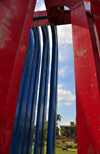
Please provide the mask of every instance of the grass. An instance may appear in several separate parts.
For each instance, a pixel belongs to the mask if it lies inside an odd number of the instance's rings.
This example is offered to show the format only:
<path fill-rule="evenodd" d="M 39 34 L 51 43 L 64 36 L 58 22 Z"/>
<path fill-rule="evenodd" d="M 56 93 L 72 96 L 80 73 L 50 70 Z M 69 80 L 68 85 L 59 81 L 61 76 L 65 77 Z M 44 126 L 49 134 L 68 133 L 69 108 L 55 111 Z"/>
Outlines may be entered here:
<path fill-rule="evenodd" d="M 63 151 L 59 149 L 56 149 L 56 154 L 77 154 L 77 151 Z"/>
<path fill-rule="evenodd" d="M 63 151 L 60 149 L 56 149 L 56 154 L 77 154 L 77 151 L 71 150 L 73 151 Z M 46 154 L 46 147 L 44 150 L 44 154 Z M 32 149 L 32 154 L 33 154 L 33 150 Z"/>
<path fill-rule="evenodd" d="M 75 151 L 63 151 L 60 149 L 56 149 L 56 154 L 77 154 L 77 152 Z M 43 153 L 46 154 L 46 152 Z"/>

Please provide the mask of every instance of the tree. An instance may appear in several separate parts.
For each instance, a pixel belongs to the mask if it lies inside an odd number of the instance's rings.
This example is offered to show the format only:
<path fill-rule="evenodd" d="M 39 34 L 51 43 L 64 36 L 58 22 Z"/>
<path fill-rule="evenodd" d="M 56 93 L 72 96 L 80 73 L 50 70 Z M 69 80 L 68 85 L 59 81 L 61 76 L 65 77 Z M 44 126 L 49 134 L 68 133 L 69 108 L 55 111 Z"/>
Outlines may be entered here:
<path fill-rule="evenodd" d="M 60 134 L 63 136 L 67 136 L 68 132 L 66 129 L 63 128 L 60 130 Z"/>
<path fill-rule="evenodd" d="M 56 138 L 59 134 L 59 130 L 58 123 L 56 123 Z M 60 114 L 57 114 L 57 121 L 61 121 L 61 117 L 62 118 Z"/>
<path fill-rule="evenodd" d="M 74 137 L 74 142 L 77 143 L 77 121 L 75 117 L 75 122 L 76 120 L 75 124 Z"/>
<path fill-rule="evenodd" d="M 46 121 L 46 127 L 45 136 L 45 140 L 47 140 L 48 128 L 48 121 Z M 58 123 L 56 123 L 56 138 L 59 134 L 59 130 Z M 61 121 L 61 117 L 62 118 L 60 114 L 57 114 L 57 121 Z"/>
<path fill-rule="evenodd" d="M 61 117 L 62 118 L 60 114 L 57 114 L 57 121 L 61 121 Z"/>

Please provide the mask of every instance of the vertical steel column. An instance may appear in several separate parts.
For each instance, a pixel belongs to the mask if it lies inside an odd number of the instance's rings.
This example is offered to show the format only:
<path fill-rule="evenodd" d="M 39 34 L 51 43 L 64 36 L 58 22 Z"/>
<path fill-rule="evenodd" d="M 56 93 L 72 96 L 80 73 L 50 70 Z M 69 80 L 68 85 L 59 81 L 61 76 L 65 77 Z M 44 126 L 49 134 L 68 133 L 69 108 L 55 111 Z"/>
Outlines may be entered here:
<path fill-rule="evenodd" d="M 33 41 L 33 35 L 31 30 L 30 33 L 29 41 L 27 49 L 26 56 L 24 64 L 22 76 L 20 86 L 18 98 L 16 110 L 15 118 L 13 128 L 12 136 L 10 148 L 10 152 L 8 153 L 12 153 L 14 144 L 14 142 L 16 134 L 16 129 L 18 120 L 18 116 L 21 111 L 19 110 L 21 110 L 20 105 L 21 107 L 21 103 L 20 103 L 22 95 L 23 89 L 25 78 L 25 73 L 27 70 L 26 71 L 26 66 L 27 66 L 30 54 L 30 52 L 33 53 L 33 47 L 34 49 L 33 44 L 35 44 L 31 41 Z"/>
<path fill-rule="evenodd" d="M 96 70 L 97 76 L 98 85 L 99 89 L 99 96 L 100 94 L 100 58 L 98 49 L 96 41 L 95 32 L 94 31 L 93 20 L 90 20 L 92 19 L 88 17 L 88 22 L 90 33 L 92 45 L 94 58 Z"/>
<path fill-rule="evenodd" d="M 82 4 L 81 4 L 71 10 L 71 16 L 72 28 L 73 40 L 74 54 L 75 74 L 76 93 L 76 97 L 77 125 L 77 130 L 78 150 L 78 154 L 83 154 L 87 153 L 89 154 L 96 153 L 100 153 L 100 141 L 99 143 L 100 137 L 100 117 L 99 119 L 100 111 L 100 103 L 99 92 L 97 76 L 93 52 L 93 49 L 91 41 L 90 34 L 88 26 L 87 18 L 84 5 Z"/>
<path fill-rule="evenodd" d="M 45 86 L 45 94 L 44 101 L 43 116 L 42 129 L 42 133 L 39 134 L 39 138 L 41 138 L 41 140 L 40 145 L 41 143 L 40 148 L 40 154 L 44 154 L 44 148 L 45 134 L 46 121 L 46 117 L 47 105 L 48 89 L 48 83 L 49 73 L 50 69 L 49 71 L 50 56 L 50 47 L 49 36 L 48 27 L 47 29 L 47 33 L 48 37 L 47 42 L 47 62 L 46 73 L 46 77 L 45 81 L 46 79 Z"/>
<path fill-rule="evenodd" d="M 92 14 L 93 12 L 94 25 L 95 33 L 98 45 L 99 53 L 100 51 L 100 1 L 98 0 L 90 0 L 91 4 Z"/>
<path fill-rule="evenodd" d="M 13 131 L 11 144 L 10 153 L 16 153 L 17 151 L 17 154 L 19 153 L 31 153 L 32 144 L 33 134 L 34 123 L 36 104 L 36 100 L 38 85 L 39 74 L 40 62 L 40 57 L 41 53 L 40 46 L 40 40 L 39 33 L 37 28 L 33 28 L 34 36 L 35 47 L 33 50 L 33 34 L 31 29 L 30 36 L 27 51 L 25 60 L 23 72 L 22 76 L 21 83 L 18 100 L 16 111 L 14 126 Z M 21 122 L 21 127 L 20 125 Z M 22 118 L 23 116 L 23 120 Z M 30 152 L 29 151 L 30 148 Z"/>
<path fill-rule="evenodd" d="M 23 90 L 21 91 L 20 89 L 21 94 L 19 94 L 18 103 L 16 113 L 14 124 L 14 126 L 12 138 L 12 143 L 11 143 L 13 146 L 14 147 L 10 149 L 13 149 L 10 153 L 16 154 L 14 153 L 19 153 L 20 149 L 20 143 L 22 135 L 24 123 L 25 114 L 26 110 L 27 102 L 28 92 L 30 81 L 31 72 L 32 66 L 33 57 L 34 55 L 33 44 L 32 40 L 33 42 L 33 36 L 32 31 L 31 29 L 30 38 L 29 36 L 29 41 L 27 49 L 26 59 L 25 60 L 25 64 L 24 64 L 25 66 L 23 71 L 25 71 L 24 76 L 24 78 L 22 74 L 22 79 L 21 88 L 19 88 Z"/>
<path fill-rule="evenodd" d="M 55 131 L 56 123 L 55 125 L 56 121 L 56 116 L 57 100 L 57 84 L 58 68 L 58 50 L 57 37 L 57 33 L 56 28 L 55 26 L 51 26 L 52 34 L 52 45 L 53 43 L 52 52 L 52 59 L 51 74 L 50 92 L 50 97 L 49 112 L 48 127 L 48 132 L 47 147 L 47 154 L 54 154 L 55 152 L 55 145 L 54 147 L 56 136 L 56 129 Z"/>
<path fill-rule="evenodd" d="M 38 104 L 37 117 L 36 128 L 35 139 L 34 150 L 34 154 L 35 154 L 39 153 L 38 154 L 42 153 L 43 149 L 42 150 L 43 146 L 42 144 L 43 140 L 44 136 L 43 137 L 44 132 L 45 126 L 44 126 L 46 118 L 45 119 L 46 114 L 47 98 L 48 82 L 49 60 L 50 59 L 49 52 L 50 52 L 49 49 L 49 42 L 48 38 L 49 39 L 47 27 L 42 27 L 43 39 L 43 53 L 42 64 L 41 75 L 40 84 L 39 97 Z"/>
<path fill-rule="evenodd" d="M 30 81 L 30 85 L 28 97 L 27 104 L 28 104 L 27 106 L 27 110 L 25 119 L 23 139 L 22 141 L 23 149 L 21 150 L 23 154 L 25 153 L 30 154 L 32 150 L 32 143 L 33 139 L 34 125 L 35 119 L 36 103 L 37 98 L 38 82 L 39 78 L 40 64 L 41 52 L 40 37 L 39 32 L 39 28 L 33 28 L 34 37 L 35 47 L 33 62 L 32 67 L 31 77 Z"/>
<path fill-rule="evenodd" d="M 20 83 L 24 62 L 27 46 L 29 35 L 30 30 L 33 17 L 36 0 L 27 0 L 23 1 L 21 0 L 17 1 L 11 0 L 7 0 L 3 1 L 0 1 L 0 29 L 0 67 L 1 79 L 0 83 L 2 81 L 1 85 L 0 94 L 0 102 L 2 102 L 0 105 L 0 111 L 2 119 L 0 121 L 0 154 L 5 154 L 9 153 L 10 144 L 11 140 L 13 126 L 17 102 Z"/>

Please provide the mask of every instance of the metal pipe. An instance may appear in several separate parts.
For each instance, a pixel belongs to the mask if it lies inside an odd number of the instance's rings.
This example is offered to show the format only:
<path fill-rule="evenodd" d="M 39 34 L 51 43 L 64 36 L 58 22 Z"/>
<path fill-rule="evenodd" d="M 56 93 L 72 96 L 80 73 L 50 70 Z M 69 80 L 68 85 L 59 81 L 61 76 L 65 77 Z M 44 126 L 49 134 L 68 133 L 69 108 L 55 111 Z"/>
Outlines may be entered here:
<path fill-rule="evenodd" d="M 48 38 L 47 27 L 42 27 L 43 39 L 44 44 L 43 45 L 43 53 L 42 62 L 41 77 L 40 81 L 39 96 L 38 104 L 37 117 L 36 128 L 35 139 L 34 150 L 34 154 L 38 154 L 37 153 L 39 154 L 41 151 L 41 143 L 42 131 L 43 119 L 43 115 L 44 109 L 46 105 L 45 103 L 46 97 L 46 90 L 49 88 L 45 87 L 49 85 L 47 83 L 48 79 L 48 76 L 47 71 L 49 63 L 48 64 L 47 58 L 48 60 L 47 56 Z"/>
<path fill-rule="evenodd" d="M 52 45 L 53 43 L 52 52 L 52 59 L 51 74 L 50 92 L 50 96 L 49 111 L 48 127 L 48 132 L 47 147 L 47 154 L 50 154 L 55 153 L 55 148 L 53 144 L 54 144 L 56 136 L 55 131 L 55 127 L 54 129 L 55 125 L 54 122 L 56 122 L 56 115 L 57 99 L 57 82 L 58 66 L 58 50 L 57 45 L 58 47 L 57 41 L 57 37 L 56 28 L 55 26 L 51 26 L 52 34 Z"/>
<path fill-rule="evenodd" d="M 34 127 L 35 116 L 36 104 L 36 99 L 38 87 L 39 74 L 40 64 L 41 52 L 40 47 L 40 43 L 39 28 L 33 28 L 34 40 L 35 47 L 34 48 L 34 55 L 32 65 L 31 75 L 30 79 L 30 83 L 28 95 L 27 105 L 25 118 L 24 122 L 23 135 L 21 146 L 20 153 L 26 154 L 30 153 L 30 149 L 32 149 L 32 143 Z"/>
<path fill-rule="evenodd" d="M 25 110 L 26 104 L 25 104 L 27 97 L 27 92 L 28 92 L 27 90 L 29 86 L 29 80 L 31 65 L 31 63 L 33 55 L 33 51 L 34 45 L 31 41 L 33 39 L 33 35 L 31 30 L 30 33 L 30 34 L 27 50 L 25 60 L 23 69 L 21 81 L 20 86 L 18 98 L 17 104 L 15 117 L 13 129 L 10 148 L 9 154 L 15 153 L 16 150 L 17 152 L 16 147 L 18 135 L 18 133 L 20 133 L 22 125 L 23 125 L 23 118 L 25 114 Z M 28 71 L 28 75 L 27 72 L 27 67 L 29 67 Z M 19 128 L 20 125 L 20 130 Z M 21 118 L 22 116 L 22 120 Z M 20 135 L 21 137 L 21 134 Z"/>

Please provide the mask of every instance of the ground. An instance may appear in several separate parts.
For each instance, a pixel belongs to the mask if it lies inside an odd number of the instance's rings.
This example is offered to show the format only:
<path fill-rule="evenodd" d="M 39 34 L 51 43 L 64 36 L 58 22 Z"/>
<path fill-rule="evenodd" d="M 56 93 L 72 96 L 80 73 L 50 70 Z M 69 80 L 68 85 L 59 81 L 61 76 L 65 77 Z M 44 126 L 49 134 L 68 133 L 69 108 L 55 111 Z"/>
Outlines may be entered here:
<path fill-rule="evenodd" d="M 58 137 L 60 138 L 56 139 L 56 143 L 62 143 L 62 141 L 65 141 L 67 143 L 74 143 L 74 140 L 75 139 L 64 136 L 60 136 Z"/>
<path fill-rule="evenodd" d="M 77 154 L 77 150 L 75 149 L 68 149 L 68 151 L 63 151 L 60 149 L 56 148 L 56 154 Z M 44 154 L 46 154 L 46 147 L 44 150 Z M 31 154 L 33 154 L 33 149 L 32 152 Z"/>
<path fill-rule="evenodd" d="M 76 148 L 75 150 L 62 151 L 61 149 L 57 149 L 56 147 L 56 154 L 77 154 Z M 43 153 L 46 154 L 46 151 Z"/>

